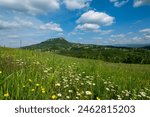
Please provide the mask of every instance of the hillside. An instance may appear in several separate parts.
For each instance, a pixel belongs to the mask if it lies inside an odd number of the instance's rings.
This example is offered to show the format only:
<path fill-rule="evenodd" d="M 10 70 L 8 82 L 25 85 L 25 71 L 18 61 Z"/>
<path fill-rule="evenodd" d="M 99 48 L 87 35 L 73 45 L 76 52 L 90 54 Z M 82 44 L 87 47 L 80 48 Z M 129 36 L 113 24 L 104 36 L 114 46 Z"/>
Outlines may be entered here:
<path fill-rule="evenodd" d="M 150 65 L 136 65 L 132 64 L 110 63 L 104 62 L 100 60 L 81 59 L 59 55 L 49 52 L 38 52 L 26 50 L 6 48 L 0 48 L 0 99 L 9 100 L 69 100 L 67 99 L 74 100 L 94 100 L 98 99 L 105 100 L 109 99 L 122 100 L 150 100 L 150 78 L 149 80 L 150 72 Z"/>
<path fill-rule="evenodd" d="M 80 58 L 97 59 L 99 59 L 105 61 L 119 63 L 131 63 L 146 64 L 150 64 L 150 50 L 145 49 L 141 48 L 133 48 L 121 47 L 107 46 L 103 46 L 86 44 L 72 43 L 67 41 L 63 38 L 53 38 L 55 39 L 50 39 L 41 43 L 25 47 L 23 47 L 23 49 L 27 49 L 39 51 L 49 51 L 54 52 L 58 54 Z"/>

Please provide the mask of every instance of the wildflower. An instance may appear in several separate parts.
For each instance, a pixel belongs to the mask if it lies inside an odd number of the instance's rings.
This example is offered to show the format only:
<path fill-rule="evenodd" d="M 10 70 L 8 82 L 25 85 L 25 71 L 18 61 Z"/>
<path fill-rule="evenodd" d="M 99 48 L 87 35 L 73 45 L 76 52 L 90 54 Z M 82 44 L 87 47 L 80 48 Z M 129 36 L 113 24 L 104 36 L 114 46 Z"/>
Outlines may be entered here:
<path fill-rule="evenodd" d="M 98 97 L 95 98 L 98 100 L 100 100 L 100 98 Z"/>
<path fill-rule="evenodd" d="M 122 100 L 121 96 L 120 98 L 119 96 L 118 100 Z"/>
<path fill-rule="evenodd" d="M 108 91 L 110 91 L 110 89 L 108 88 L 105 89 Z"/>
<path fill-rule="evenodd" d="M 63 95 L 60 93 L 58 93 L 57 96 L 60 97 Z"/>
<path fill-rule="evenodd" d="M 78 92 L 76 92 L 77 96 L 81 96 L 82 95 Z"/>
<path fill-rule="evenodd" d="M 61 86 L 60 83 L 56 83 L 55 85 L 56 87 L 60 87 Z"/>
<path fill-rule="evenodd" d="M 84 85 L 84 83 L 81 83 L 81 85 Z"/>
<path fill-rule="evenodd" d="M 65 97 L 68 99 L 70 99 L 70 97 L 68 96 Z"/>
<path fill-rule="evenodd" d="M 92 93 L 93 92 L 89 91 L 84 92 L 87 94 L 85 95 L 92 95 Z"/>
<path fill-rule="evenodd" d="M 45 90 L 42 90 L 43 95 L 45 92 Z"/>
<path fill-rule="evenodd" d="M 32 92 L 36 91 L 34 90 L 36 89 L 31 89 Z"/>
<path fill-rule="evenodd" d="M 57 98 L 57 96 L 56 95 L 52 95 L 51 99 L 52 98 L 54 100 L 58 99 Z"/>
<path fill-rule="evenodd" d="M 93 86 L 95 86 L 95 83 L 93 83 Z"/>
<path fill-rule="evenodd" d="M 67 92 L 72 93 L 73 93 L 73 90 L 70 90 Z"/>
<path fill-rule="evenodd" d="M 64 88 L 68 88 L 69 86 L 70 85 L 66 85 L 65 87 L 64 85 Z"/>
<path fill-rule="evenodd" d="M 39 87 L 40 85 L 41 84 L 36 84 L 36 87 Z"/>
<path fill-rule="evenodd" d="M 9 93 L 8 92 L 4 94 L 4 97 L 9 97 Z"/>
<path fill-rule="evenodd" d="M 146 95 L 146 93 L 144 92 L 140 92 L 141 96 L 145 97 Z"/>
<path fill-rule="evenodd" d="M 41 91 L 45 91 L 45 88 L 41 87 Z"/>
<path fill-rule="evenodd" d="M 31 78 L 30 80 L 29 78 L 29 82 L 32 82 Z"/>
<path fill-rule="evenodd" d="M 47 73 L 48 71 L 49 70 L 44 70 L 44 73 Z"/>

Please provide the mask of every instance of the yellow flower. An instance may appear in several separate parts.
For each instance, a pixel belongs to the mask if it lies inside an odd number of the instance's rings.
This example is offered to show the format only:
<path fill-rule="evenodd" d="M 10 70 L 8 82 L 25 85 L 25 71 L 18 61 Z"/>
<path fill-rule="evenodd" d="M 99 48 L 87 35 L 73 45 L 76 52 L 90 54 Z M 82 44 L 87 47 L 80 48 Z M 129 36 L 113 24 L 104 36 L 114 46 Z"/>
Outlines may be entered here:
<path fill-rule="evenodd" d="M 34 90 L 36 89 L 31 89 L 32 92 L 36 91 Z"/>
<path fill-rule="evenodd" d="M 51 99 L 52 98 L 54 100 L 58 99 L 57 98 L 57 96 L 56 95 L 52 95 Z"/>
<path fill-rule="evenodd" d="M 44 91 L 45 89 L 46 88 L 41 88 L 41 91 Z"/>
<path fill-rule="evenodd" d="M 4 97 L 9 97 L 9 93 L 8 92 L 4 94 Z"/>
<path fill-rule="evenodd" d="M 42 90 L 43 95 L 45 92 L 45 90 Z"/>
<path fill-rule="evenodd" d="M 97 100 L 102 100 L 98 97 L 96 97 Z"/>
<path fill-rule="evenodd" d="M 40 85 L 41 84 L 36 84 L 36 87 L 39 87 Z"/>

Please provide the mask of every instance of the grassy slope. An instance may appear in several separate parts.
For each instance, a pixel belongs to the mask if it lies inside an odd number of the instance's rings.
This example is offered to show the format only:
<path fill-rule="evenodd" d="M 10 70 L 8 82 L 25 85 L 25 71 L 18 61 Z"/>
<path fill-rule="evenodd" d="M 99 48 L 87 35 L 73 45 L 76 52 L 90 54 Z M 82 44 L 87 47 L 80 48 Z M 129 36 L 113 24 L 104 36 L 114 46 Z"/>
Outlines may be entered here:
<path fill-rule="evenodd" d="M 79 58 L 66 57 L 58 55 L 52 53 L 36 52 L 25 50 L 12 49 L 4 48 L 0 48 L 0 71 L 3 73 L 0 73 L 0 99 L 94 99 L 98 98 L 103 99 L 150 99 L 150 65 L 123 64 L 109 63 L 98 60 L 78 59 Z M 40 86 L 36 85 L 39 84 Z"/>

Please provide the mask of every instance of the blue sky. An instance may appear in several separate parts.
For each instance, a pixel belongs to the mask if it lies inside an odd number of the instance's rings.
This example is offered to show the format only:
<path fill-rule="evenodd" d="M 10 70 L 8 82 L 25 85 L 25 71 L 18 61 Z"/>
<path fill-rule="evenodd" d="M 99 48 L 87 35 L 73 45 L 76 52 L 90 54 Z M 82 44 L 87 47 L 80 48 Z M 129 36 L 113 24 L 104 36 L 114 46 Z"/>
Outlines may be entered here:
<path fill-rule="evenodd" d="M 29 45 L 41 42 L 54 37 L 63 37 L 69 41 L 72 42 L 87 43 L 103 45 L 126 44 L 150 44 L 150 0 L 0 0 L 0 45 L 2 46 L 15 47 L 19 47 L 21 41 L 21 46 Z"/>

